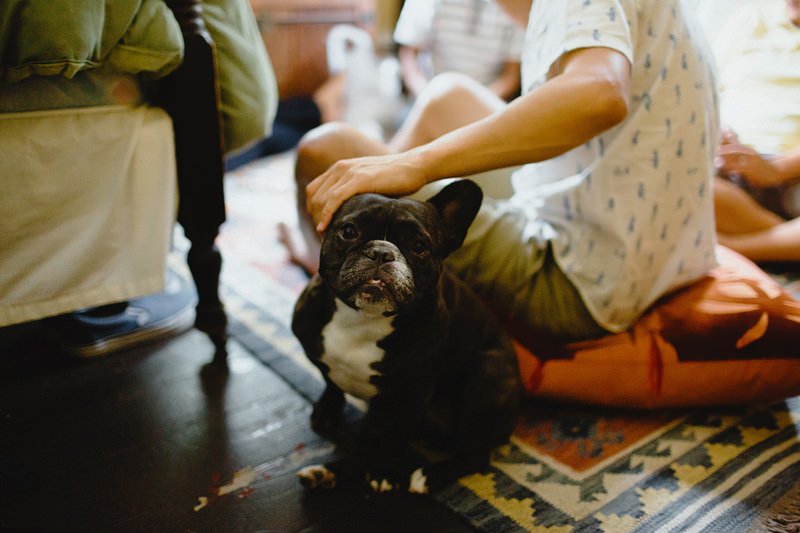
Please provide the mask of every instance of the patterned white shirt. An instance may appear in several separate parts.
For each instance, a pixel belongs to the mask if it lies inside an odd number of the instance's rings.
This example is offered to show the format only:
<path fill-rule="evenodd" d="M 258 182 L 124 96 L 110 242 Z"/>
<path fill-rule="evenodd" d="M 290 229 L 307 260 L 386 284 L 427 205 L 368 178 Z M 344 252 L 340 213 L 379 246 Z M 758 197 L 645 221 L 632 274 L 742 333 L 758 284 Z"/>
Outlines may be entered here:
<path fill-rule="evenodd" d="M 417 48 L 430 56 L 429 76 L 448 71 L 459 72 L 470 76 L 486 86 L 495 80 L 507 62 L 520 60 L 524 31 L 511 20 L 493 0 L 406 0 L 395 28 L 394 39 L 399 44 Z"/>
<path fill-rule="evenodd" d="M 514 202 L 529 213 L 528 238 L 541 244 L 550 241 L 558 265 L 577 288 L 592 316 L 606 329 L 617 332 L 628 328 L 657 297 L 697 279 L 716 264 L 712 194 L 713 156 L 718 140 L 719 125 L 712 64 L 699 31 L 686 19 L 679 0 L 533 0 L 522 58 L 523 93 L 543 83 L 551 66 L 564 52 L 587 47 L 607 47 L 621 52 L 632 64 L 631 104 L 627 118 L 621 124 L 557 158 L 524 167 L 514 174 Z"/>

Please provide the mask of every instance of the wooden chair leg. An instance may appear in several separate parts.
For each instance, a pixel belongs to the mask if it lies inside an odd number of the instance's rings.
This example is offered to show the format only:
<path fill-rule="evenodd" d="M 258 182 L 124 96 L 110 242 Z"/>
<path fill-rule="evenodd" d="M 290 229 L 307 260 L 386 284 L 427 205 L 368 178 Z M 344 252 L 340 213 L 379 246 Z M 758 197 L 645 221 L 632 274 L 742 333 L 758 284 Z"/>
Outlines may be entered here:
<path fill-rule="evenodd" d="M 186 258 L 198 292 L 198 304 L 196 310 L 195 327 L 208 335 L 215 347 L 213 363 L 218 364 L 225 364 L 227 357 L 227 317 L 222 303 L 219 296 L 219 289 L 222 258 L 218 249 L 214 242 L 215 235 L 198 236 L 186 233 L 192 245 Z"/>
<path fill-rule="evenodd" d="M 210 336 L 215 348 L 214 363 L 226 362 L 227 319 L 219 294 L 221 255 L 214 242 L 225 217 L 223 181 L 224 175 L 224 150 L 219 110 L 220 100 L 217 80 L 216 49 L 202 19 L 202 7 L 199 0 L 166 0 L 183 30 L 185 53 L 181 66 L 164 80 L 162 93 L 163 103 L 173 120 L 180 201 L 178 219 L 192 245 L 187 260 L 198 291 L 196 327 Z"/>

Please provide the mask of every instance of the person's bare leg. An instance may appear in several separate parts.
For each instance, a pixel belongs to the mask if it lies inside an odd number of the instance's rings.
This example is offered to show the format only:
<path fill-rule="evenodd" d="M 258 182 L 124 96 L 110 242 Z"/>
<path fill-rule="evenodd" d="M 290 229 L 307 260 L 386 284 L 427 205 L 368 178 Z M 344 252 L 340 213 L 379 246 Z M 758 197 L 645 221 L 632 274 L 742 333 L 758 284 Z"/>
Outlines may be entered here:
<path fill-rule="evenodd" d="M 758 204 L 748 193 L 732 183 L 716 177 L 714 186 L 716 221 L 719 242 L 754 261 L 768 262 L 773 261 L 800 261 L 800 219 L 787 221 Z"/>
<path fill-rule="evenodd" d="M 320 112 L 321 120 L 322 124 L 341 120 L 344 115 L 345 107 L 345 89 L 346 79 L 344 73 L 330 76 L 314 93 L 312 97 Z"/>
<path fill-rule="evenodd" d="M 465 75 L 454 73 L 445 73 L 433 78 L 418 97 L 405 122 L 389 142 L 390 149 L 400 152 L 429 142 L 444 134 L 481 119 L 503 108 L 507 104 L 486 87 Z"/>
<path fill-rule="evenodd" d="M 306 209 L 306 198 L 305 189 L 308 184 L 338 160 L 370 155 L 386 154 L 390 151 L 386 145 L 368 137 L 355 128 L 346 124 L 334 122 L 317 127 L 304 136 L 298 145 L 295 169 L 296 194 L 297 208 L 301 238 L 305 246 L 302 249 L 285 224 L 279 225 L 279 238 L 289 252 L 290 260 L 305 270 L 310 276 L 318 272 L 320 237 Z"/>
<path fill-rule="evenodd" d="M 800 217 L 792 220 L 786 221 L 767 229 L 750 233 L 724 234 L 718 234 L 718 239 L 720 243 L 757 262 L 800 262 Z"/>
<path fill-rule="evenodd" d="M 714 178 L 714 202 L 717 232 L 725 235 L 744 234 L 763 231 L 783 223 L 784 219 L 761 206 L 744 190 L 735 184 L 722 178 Z"/>

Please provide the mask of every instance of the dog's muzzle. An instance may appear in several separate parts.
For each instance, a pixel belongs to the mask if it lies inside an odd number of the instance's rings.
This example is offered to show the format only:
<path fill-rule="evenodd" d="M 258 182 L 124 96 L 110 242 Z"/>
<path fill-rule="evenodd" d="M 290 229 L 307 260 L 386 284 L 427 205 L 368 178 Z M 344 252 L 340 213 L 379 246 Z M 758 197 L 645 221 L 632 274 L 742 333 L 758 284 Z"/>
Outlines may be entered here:
<path fill-rule="evenodd" d="M 396 312 L 410 302 L 414 294 L 414 280 L 412 271 L 399 248 L 389 241 L 374 240 L 366 243 L 358 250 L 353 250 L 344 263 L 340 272 L 341 286 L 351 294 L 351 303 L 357 308 L 363 310 L 375 310 L 385 314 Z"/>

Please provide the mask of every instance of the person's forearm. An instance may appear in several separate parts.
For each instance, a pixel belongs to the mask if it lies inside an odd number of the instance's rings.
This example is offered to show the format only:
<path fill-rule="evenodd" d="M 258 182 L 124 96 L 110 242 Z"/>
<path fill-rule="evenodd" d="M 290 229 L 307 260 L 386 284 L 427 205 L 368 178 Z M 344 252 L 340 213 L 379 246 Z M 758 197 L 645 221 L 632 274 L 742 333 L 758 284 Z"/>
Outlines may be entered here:
<path fill-rule="evenodd" d="M 527 27 L 528 18 L 533 0 L 494 0 L 517 24 L 523 27 Z"/>
<path fill-rule="evenodd" d="M 325 231 L 335 211 L 349 198 L 359 193 L 372 192 L 394 196 L 405 196 L 417 191 L 427 183 L 439 179 L 471 175 L 478 172 L 539 161 L 556 156 L 584 143 L 598 134 L 619 123 L 627 116 L 630 93 L 630 64 L 623 54 L 605 47 L 581 49 L 564 55 L 551 67 L 552 78 L 536 90 L 516 100 L 495 114 L 444 135 L 431 142 L 403 152 L 349 159 L 340 159 L 306 186 L 307 208 L 320 232 Z"/>
<path fill-rule="evenodd" d="M 771 160 L 772 165 L 774 166 L 780 177 L 781 182 L 785 183 L 794 181 L 800 178 L 800 146 L 783 154 Z"/>
<path fill-rule="evenodd" d="M 619 87 L 604 79 L 579 73 L 567 73 L 553 79 L 548 83 L 509 104 L 503 111 L 443 136 L 414 150 L 413 158 L 419 167 L 425 169 L 427 181 L 468 175 L 483 171 L 541 161 L 554 157 L 582 144 L 623 120 L 627 112 L 627 102 L 620 94 Z"/>

